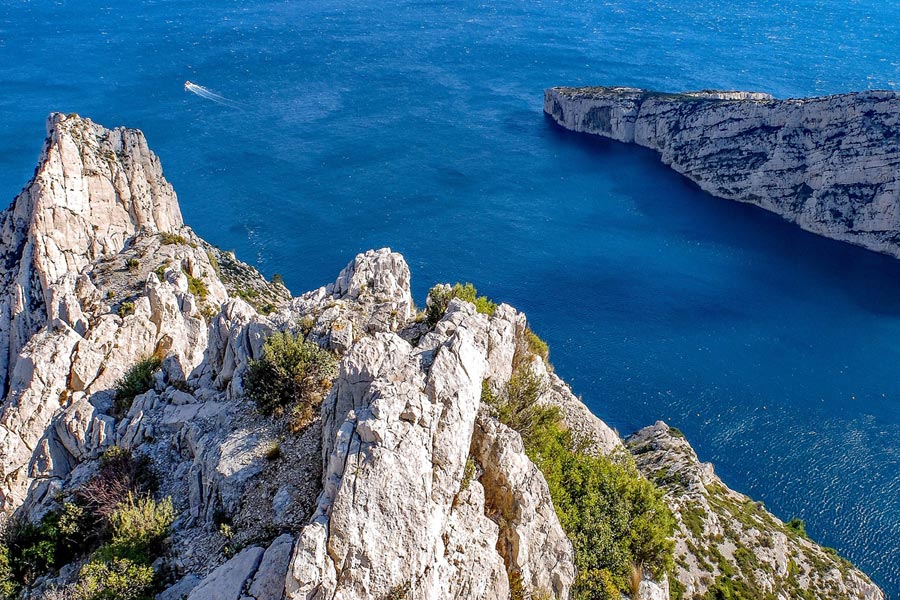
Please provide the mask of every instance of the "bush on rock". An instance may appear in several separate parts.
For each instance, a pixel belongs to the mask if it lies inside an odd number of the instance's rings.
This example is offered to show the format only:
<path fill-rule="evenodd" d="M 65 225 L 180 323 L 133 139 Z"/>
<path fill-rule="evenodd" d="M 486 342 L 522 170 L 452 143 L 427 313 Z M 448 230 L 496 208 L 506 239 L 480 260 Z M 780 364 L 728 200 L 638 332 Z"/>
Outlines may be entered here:
<path fill-rule="evenodd" d="M 251 362 L 244 383 L 248 397 L 254 401 L 262 415 L 280 415 L 288 408 L 294 421 L 300 427 L 309 422 L 330 386 L 337 370 L 335 357 L 315 343 L 304 339 L 302 335 L 276 332 L 266 339 L 263 348 L 263 355 L 259 360 Z"/>
<path fill-rule="evenodd" d="M 572 591 L 572 600 L 619 600 L 622 594 L 631 593 L 633 575 L 637 570 L 659 578 L 672 570 L 674 549 L 672 538 L 675 521 L 658 488 L 641 476 L 629 455 L 602 456 L 590 451 L 584 440 L 579 440 L 564 427 L 558 407 L 540 402 L 546 385 L 531 369 L 530 360 L 519 360 L 510 380 L 499 393 L 492 393 L 487 381 L 483 386 L 482 401 L 490 407 L 494 417 L 521 435 L 527 454 L 544 475 L 560 522 L 573 544 L 577 575 Z M 546 347 L 527 339 L 528 353 L 546 359 Z"/>
<path fill-rule="evenodd" d="M 470 283 L 463 284 L 457 283 L 451 287 L 445 284 L 439 284 L 430 289 L 426 304 L 426 319 L 429 325 L 434 325 L 443 317 L 451 300 L 457 298 L 475 305 L 477 312 L 492 316 L 498 305 L 485 296 L 478 296 L 477 289 Z"/>
<path fill-rule="evenodd" d="M 136 396 L 144 393 L 153 388 L 153 376 L 162 364 L 160 357 L 153 355 L 139 361 L 126 371 L 122 378 L 116 384 L 116 410 L 119 415 L 126 413 L 130 408 Z"/>

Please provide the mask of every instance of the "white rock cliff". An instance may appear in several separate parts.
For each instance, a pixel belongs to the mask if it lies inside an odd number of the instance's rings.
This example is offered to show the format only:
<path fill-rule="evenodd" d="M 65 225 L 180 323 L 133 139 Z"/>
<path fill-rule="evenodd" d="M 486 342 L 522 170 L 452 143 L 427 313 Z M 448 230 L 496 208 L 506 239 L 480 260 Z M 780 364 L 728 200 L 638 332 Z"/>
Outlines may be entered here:
<path fill-rule="evenodd" d="M 777 100 L 768 95 L 748 92 L 705 92 L 670 94 L 620 87 L 553 88 L 544 91 L 544 112 L 565 128 L 657 150 L 663 162 L 714 196 L 754 204 L 775 213 L 809 231 L 900 258 L 900 94 L 888 91 L 872 91 L 816 98 Z"/>

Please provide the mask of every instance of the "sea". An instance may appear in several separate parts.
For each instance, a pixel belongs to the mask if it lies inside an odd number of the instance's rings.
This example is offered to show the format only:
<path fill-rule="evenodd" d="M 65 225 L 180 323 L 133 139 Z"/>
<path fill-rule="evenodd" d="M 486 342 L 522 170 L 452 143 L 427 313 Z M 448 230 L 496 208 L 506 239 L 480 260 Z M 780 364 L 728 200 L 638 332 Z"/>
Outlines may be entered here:
<path fill-rule="evenodd" d="M 761 91 L 788 98 L 872 89 L 900 90 L 900 3 L 881 0 L 397 0 L 230 0 L 0 0 L 0 196 L 10 202 L 34 172 L 50 111 L 77 112 L 107 126 L 142 128 L 177 191 L 185 219 L 199 235 L 258 267 L 267 277 L 279 272 L 295 294 L 328 283 L 359 252 L 388 245 L 408 258 L 419 305 L 434 282 L 473 282 L 481 293 L 525 311 L 534 330 L 549 342 L 556 370 L 596 413 L 624 435 L 661 419 L 679 428 L 728 485 L 761 501 L 780 518 L 804 518 L 810 536 L 862 567 L 895 600 L 900 591 L 900 261 L 807 233 L 760 209 L 711 197 L 667 168 L 649 151 L 562 131 L 542 114 L 542 90 L 555 85 L 627 85 L 667 91 L 730 89 Z"/>

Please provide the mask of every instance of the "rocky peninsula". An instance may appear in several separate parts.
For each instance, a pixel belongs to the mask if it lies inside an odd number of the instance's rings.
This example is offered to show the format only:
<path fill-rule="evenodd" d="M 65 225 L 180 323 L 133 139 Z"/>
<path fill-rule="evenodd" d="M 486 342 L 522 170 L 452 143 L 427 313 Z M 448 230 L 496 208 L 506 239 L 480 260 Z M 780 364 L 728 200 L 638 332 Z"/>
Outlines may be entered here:
<path fill-rule="evenodd" d="M 621 87 L 558 87 L 545 90 L 543 111 L 564 128 L 654 149 L 665 163 L 714 196 L 754 204 L 775 213 L 809 231 L 900 258 L 900 93 L 885 91 L 872 91 L 815 98 L 779 100 L 762 93 L 709 91 L 673 94 Z"/>
<path fill-rule="evenodd" d="M 4 529 L 0 551 L 0 597 L 60 599 L 139 598 L 210 600 L 623 598 L 884 598 L 882 592 L 858 569 L 806 537 L 801 524 L 782 522 L 759 504 L 728 488 L 677 431 L 660 422 L 623 439 L 589 411 L 552 368 L 547 347 L 514 307 L 492 302 L 467 285 L 436 285 L 419 311 L 410 292 L 410 271 L 403 257 L 387 248 L 358 253 L 330 284 L 298 296 L 198 236 L 183 223 L 176 197 L 140 130 L 106 129 L 78 115 L 53 114 L 34 178 L 0 217 L 0 253 L 4 266 L 0 296 L 0 502 Z M 618 128 L 627 121 L 610 107 L 591 120 Z M 555 114 L 582 124 L 567 98 Z"/>

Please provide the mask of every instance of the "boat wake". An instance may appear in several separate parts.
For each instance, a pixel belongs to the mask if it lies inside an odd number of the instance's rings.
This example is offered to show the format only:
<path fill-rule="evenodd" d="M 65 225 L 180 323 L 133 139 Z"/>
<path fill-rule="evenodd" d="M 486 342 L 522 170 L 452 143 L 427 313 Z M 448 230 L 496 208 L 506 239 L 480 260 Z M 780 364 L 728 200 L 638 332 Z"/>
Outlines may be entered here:
<path fill-rule="evenodd" d="M 189 92 L 201 97 L 231 108 L 241 109 L 243 107 L 238 103 L 228 99 L 214 92 L 203 86 L 187 81 L 184 84 L 185 91 Z"/>

